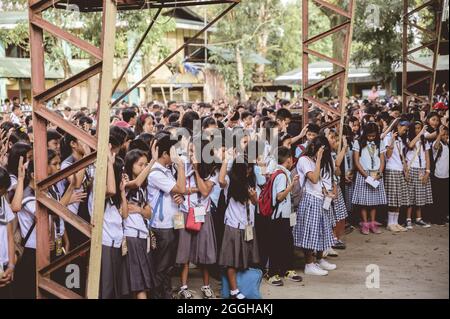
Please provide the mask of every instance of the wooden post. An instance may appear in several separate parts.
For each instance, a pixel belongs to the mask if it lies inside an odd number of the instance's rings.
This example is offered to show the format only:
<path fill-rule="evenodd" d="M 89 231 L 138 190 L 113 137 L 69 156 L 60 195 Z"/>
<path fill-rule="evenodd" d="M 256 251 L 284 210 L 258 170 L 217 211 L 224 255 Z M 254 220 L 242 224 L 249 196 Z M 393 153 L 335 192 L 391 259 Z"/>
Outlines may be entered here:
<path fill-rule="evenodd" d="M 408 67 L 407 69 L 408 43 L 408 15 L 407 17 L 409 2 L 408 4 L 408 0 L 403 0 L 403 28 L 402 33 L 403 31 L 402 46 L 402 112 L 406 112 L 407 110 L 408 97 L 407 92 L 407 85 L 408 77 L 407 73 Z"/>
<path fill-rule="evenodd" d="M 109 147 L 109 122 L 111 102 L 111 94 L 113 86 L 113 63 L 115 48 L 116 19 L 117 9 L 114 0 L 103 0 L 103 29 L 102 48 L 103 58 L 99 105 L 97 134 L 98 138 L 96 171 L 95 175 L 93 192 L 94 196 L 94 210 L 92 218 L 92 223 L 93 227 L 91 241 L 87 293 L 87 299 L 98 299 L 99 291 L 101 263 L 103 222 L 104 214 L 107 171 L 107 166 Z"/>
<path fill-rule="evenodd" d="M 308 40 L 309 36 L 308 21 L 309 23 L 309 7 L 308 9 L 309 1 L 307 0 L 302 0 L 302 46 L 303 44 L 302 53 L 302 97 L 304 97 L 304 89 L 308 86 L 309 64 L 309 58 L 308 54 L 305 49 L 308 46 L 304 43 Z M 308 108 L 309 102 L 305 97 L 302 100 L 303 113 L 303 117 L 302 121 L 303 123 L 303 127 L 309 123 L 308 114 Z"/>

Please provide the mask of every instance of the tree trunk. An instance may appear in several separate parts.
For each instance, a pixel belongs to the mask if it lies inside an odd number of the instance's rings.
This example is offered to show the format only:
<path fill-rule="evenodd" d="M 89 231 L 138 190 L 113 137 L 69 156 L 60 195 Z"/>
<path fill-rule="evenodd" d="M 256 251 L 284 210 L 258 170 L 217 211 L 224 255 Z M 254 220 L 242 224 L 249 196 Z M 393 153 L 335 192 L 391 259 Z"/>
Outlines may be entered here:
<path fill-rule="evenodd" d="M 267 46 L 269 38 L 269 32 L 270 32 L 269 28 L 262 28 L 261 32 L 257 39 L 258 43 L 257 51 L 262 57 L 266 58 L 268 50 Z M 257 83 L 262 83 L 265 79 L 265 64 L 258 64 L 256 67 L 256 74 L 255 79 Z M 269 13 L 267 12 L 266 3 L 262 2 L 260 5 L 259 15 L 258 20 L 260 24 L 264 23 L 269 17 Z"/>
<path fill-rule="evenodd" d="M 238 45 L 235 49 L 236 59 L 236 63 L 238 78 L 239 91 L 241 100 L 244 101 L 246 100 L 246 90 L 244 80 L 244 67 L 242 59 L 241 51 Z"/>
<path fill-rule="evenodd" d="M 384 80 L 384 86 L 386 91 L 386 95 L 389 96 L 391 96 L 392 92 L 392 81 L 391 79 L 388 79 Z"/>

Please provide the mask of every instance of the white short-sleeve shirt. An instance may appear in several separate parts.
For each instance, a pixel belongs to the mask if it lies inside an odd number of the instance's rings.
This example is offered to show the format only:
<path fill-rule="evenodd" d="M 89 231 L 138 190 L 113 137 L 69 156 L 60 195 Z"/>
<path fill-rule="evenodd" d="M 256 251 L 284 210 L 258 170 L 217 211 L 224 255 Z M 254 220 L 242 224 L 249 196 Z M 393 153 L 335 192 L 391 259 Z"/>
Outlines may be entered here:
<path fill-rule="evenodd" d="M 9 246 L 7 229 L 7 225 L 14 220 L 15 216 L 10 207 L 4 195 L 0 199 L 1 200 L 0 211 L 0 265 L 8 264 L 9 260 Z"/>
<path fill-rule="evenodd" d="M 425 143 L 425 151 L 423 145 L 422 147 L 422 142 L 419 140 L 416 144 L 414 148 L 409 150 L 406 155 L 406 160 L 409 166 L 413 168 L 420 168 L 425 169 L 426 167 L 426 152 L 430 151 L 430 147 L 429 143 Z"/>
<path fill-rule="evenodd" d="M 380 169 L 381 165 L 380 155 L 386 152 L 384 141 L 380 141 L 380 149 L 379 151 L 375 143 L 376 142 L 368 142 L 367 146 L 361 151 L 361 155 L 359 160 L 361 165 L 364 170 L 369 171 L 376 171 Z M 360 144 L 358 140 L 353 143 L 353 152 L 360 152 Z M 369 147 L 371 147 L 373 151 L 373 156 L 369 151 Z M 373 157 L 373 162 L 372 160 Z"/>
<path fill-rule="evenodd" d="M 112 204 L 111 200 L 107 199 L 106 202 L 104 216 L 103 221 L 102 244 L 106 246 L 111 247 L 120 248 L 124 236 L 123 223 L 122 217 L 117 207 Z M 92 216 L 93 210 L 93 194 L 89 194 L 88 205 L 90 215 Z"/>
<path fill-rule="evenodd" d="M 449 147 L 448 145 L 441 142 L 442 151 L 440 156 L 436 162 L 435 171 L 434 173 L 435 177 L 443 179 L 448 178 L 449 178 Z M 433 144 L 433 157 L 436 159 L 438 153 L 439 152 L 434 149 L 434 147 L 436 143 L 435 141 Z"/>
<path fill-rule="evenodd" d="M 28 232 L 32 226 L 35 218 L 36 206 L 36 200 L 28 200 L 28 198 L 24 198 L 22 208 L 18 213 L 18 217 L 22 238 L 26 237 Z M 35 226 L 25 245 L 25 247 L 29 248 L 36 249 L 36 228 Z"/>
<path fill-rule="evenodd" d="M 176 181 L 170 169 L 162 166 L 160 163 L 156 162 L 153 167 L 148 177 L 148 200 L 155 216 L 151 226 L 158 229 L 168 229 L 173 228 L 173 216 L 178 212 L 178 206 L 174 201 L 172 197 L 171 192 L 176 185 Z M 163 192 L 163 220 L 160 220 L 159 211 L 155 210 L 158 199 L 161 191 Z"/>
<path fill-rule="evenodd" d="M 315 184 L 310 181 L 307 177 L 308 172 L 314 172 L 316 166 L 315 162 L 308 157 L 304 156 L 299 159 L 297 166 L 297 170 L 301 187 L 305 186 L 305 192 L 317 197 L 323 198 L 322 185 L 321 181 Z"/>
<path fill-rule="evenodd" d="M 284 167 L 279 164 L 276 169 L 283 172 L 276 177 L 274 181 L 272 193 L 272 205 L 276 206 L 277 198 L 278 194 L 285 191 L 287 187 L 291 182 L 291 172 Z M 289 218 L 292 212 L 292 208 L 291 193 L 288 193 L 287 197 L 282 201 L 278 205 L 277 211 L 272 214 L 272 219 L 285 218 Z"/>
<path fill-rule="evenodd" d="M 238 229 L 244 229 L 248 224 L 247 210 L 246 205 L 236 201 L 230 197 L 228 206 L 225 213 L 225 225 Z M 250 225 L 254 225 L 255 206 L 249 201 L 248 203 L 249 213 Z M 227 185 L 225 189 L 225 197 L 228 202 L 228 192 L 230 185 L 230 180 L 227 174 L 226 179 Z"/>
<path fill-rule="evenodd" d="M 404 145 L 401 139 L 397 138 L 393 145 L 393 148 L 391 157 L 386 157 L 386 169 L 388 170 L 399 171 L 403 171 L 403 165 L 402 158 L 404 150 Z M 384 139 L 384 144 L 386 145 L 390 145 L 392 138 L 392 132 L 388 133 Z"/>
<path fill-rule="evenodd" d="M 184 203 L 180 206 L 180 210 L 184 212 L 188 212 L 189 208 L 189 201 L 190 203 L 190 207 L 194 207 L 198 206 L 205 207 L 206 211 L 210 212 L 211 205 L 211 201 L 210 196 L 206 197 L 206 198 L 200 195 L 200 202 L 198 198 L 199 193 L 194 193 L 189 195 L 184 195 Z M 196 188 L 197 186 L 195 174 L 191 170 L 186 178 L 186 187 Z M 218 174 L 212 175 L 214 176 L 210 176 L 205 180 L 212 182 L 214 186 L 218 185 Z"/>

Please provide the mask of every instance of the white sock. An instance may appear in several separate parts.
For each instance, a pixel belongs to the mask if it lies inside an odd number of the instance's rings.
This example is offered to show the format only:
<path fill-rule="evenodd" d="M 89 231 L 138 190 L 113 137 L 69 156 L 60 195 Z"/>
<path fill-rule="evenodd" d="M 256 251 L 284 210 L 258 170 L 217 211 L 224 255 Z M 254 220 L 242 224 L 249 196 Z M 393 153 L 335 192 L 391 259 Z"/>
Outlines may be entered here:
<path fill-rule="evenodd" d="M 393 212 L 388 212 L 388 226 L 391 225 L 395 224 L 395 213 Z"/>
<path fill-rule="evenodd" d="M 398 221 L 399 217 L 399 213 L 394 213 L 394 224 L 398 225 L 399 224 Z"/>
<path fill-rule="evenodd" d="M 205 289 L 207 288 L 210 288 L 210 285 L 205 285 L 201 287 Z"/>
<path fill-rule="evenodd" d="M 420 221 L 422 218 L 416 218 L 416 222 Z"/>
<path fill-rule="evenodd" d="M 180 290 L 183 290 L 188 289 L 188 286 L 186 285 L 184 285 L 180 287 Z"/>

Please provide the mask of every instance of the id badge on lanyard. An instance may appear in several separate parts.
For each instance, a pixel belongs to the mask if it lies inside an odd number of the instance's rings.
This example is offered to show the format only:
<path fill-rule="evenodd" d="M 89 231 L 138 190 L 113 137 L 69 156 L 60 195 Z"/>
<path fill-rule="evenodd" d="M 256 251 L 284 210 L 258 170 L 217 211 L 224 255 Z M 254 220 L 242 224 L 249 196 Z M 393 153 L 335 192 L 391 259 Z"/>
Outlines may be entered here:
<path fill-rule="evenodd" d="M 244 240 L 247 242 L 249 242 L 253 240 L 254 238 L 253 230 L 253 226 L 251 225 L 250 216 L 250 210 L 248 202 L 246 205 L 247 220 L 247 224 L 245 228 L 245 233 Z"/>
<path fill-rule="evenodd" d="M 185 224 L 184 215 L 183 213 L 178 211 L 174 216 L 173 219 L 174 224 L 174 228 L 175 230 L 179 229 L 183 229 L 185 228 Z"/>
<path fill-rule="evenodd" d="M 329 196 L 325 196 L 323 204 L 323 209 L 328 211 L 330 209 L 332 202 L 333 198 Z"/>

